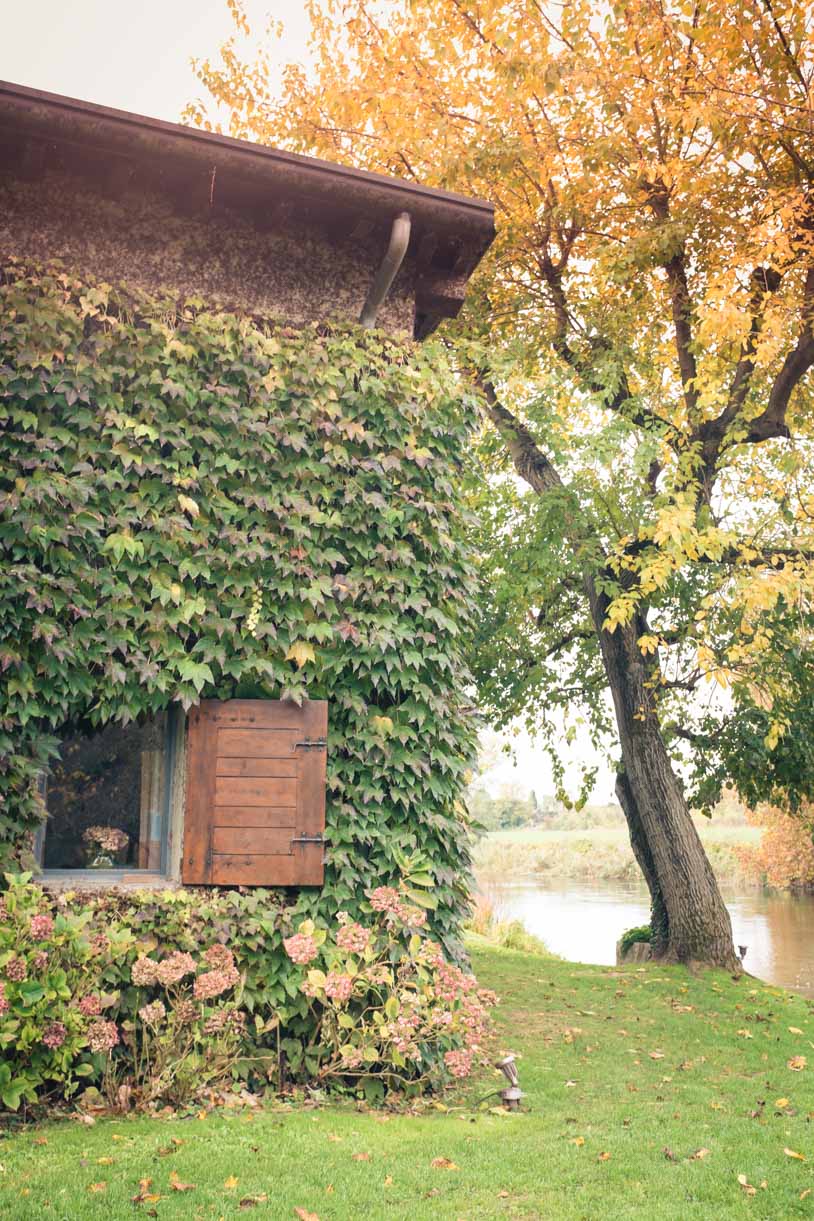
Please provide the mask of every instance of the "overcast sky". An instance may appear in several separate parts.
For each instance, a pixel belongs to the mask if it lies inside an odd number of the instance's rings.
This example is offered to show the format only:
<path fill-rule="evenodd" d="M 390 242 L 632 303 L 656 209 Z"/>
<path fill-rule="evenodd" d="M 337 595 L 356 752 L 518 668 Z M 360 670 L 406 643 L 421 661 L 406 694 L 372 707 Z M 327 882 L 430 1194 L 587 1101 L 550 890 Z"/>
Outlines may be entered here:
<path fill-rule="evenodd" d="M 189 62 L 194 58 L 215 57 L 217 50 L 234 29 L 224 0 L 91 0 L 5 0 L 0 37 L 0 79 L 170 121 L 178 121 L 185 104 L 202 94 Z M 514 754 L 502 757 L 487 777 L 491 789 L 515 782 L 542 795 L 554 792 L 550 763 L 524 733 L 510 739 Z M 248 0 L 246 7 L 254 32 L 261 36 L 267 17 L 283 21 L 284 33 L 272 60 L 278 63 L 305 59 L 307 27 L 301 5 L 294 0 Z M 595 758 L 587 741 L 578 739 L 570 748 L 563 745 L 563 757 L 569 762 L 568 779 L 576 794 L 579 757 Z M 604 802 L 612 798 L 612 777 L 605 767 L 600 768 L 594 799 Z"/>

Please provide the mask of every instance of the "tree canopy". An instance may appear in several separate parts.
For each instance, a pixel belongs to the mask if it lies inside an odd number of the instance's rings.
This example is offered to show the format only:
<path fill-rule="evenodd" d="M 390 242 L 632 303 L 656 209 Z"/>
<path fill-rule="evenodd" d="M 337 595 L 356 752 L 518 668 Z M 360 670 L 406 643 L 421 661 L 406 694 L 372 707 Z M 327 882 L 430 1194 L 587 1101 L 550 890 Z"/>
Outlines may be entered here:
<path fill-rule="evenodd" d="M 599 735 L 609 726 L 604 677 L 582 594 L 582 565 L 603 566 L 610 628 L 649 609 L 639 641 L 663 724 L 676 743 L 695 739 L 700 796 L 709 798 L 743 755 L 731 704 L 752 709 L 745 721 L 754 759 L 756 724 L 763 761 L 793 729 L 811 688 L 809 667 L 801 663 L 790 685 L 789 638 L 798 658 L 808 642 L 813 498 L 811 494 L 812 397 L 806 374 L 814 359 L 812 64 L 811 7 L 797 2 L 626 3 L 601 11 L 589 0 L 551 9 L 532 0 L 425 0 L 348 4 L 311 2 L 313 63 L 272 79 L 264 52 L 248 63 L 235 40 L 197 72 L 214 99 L 228 108 L 231 133 L 490 198 L 496 203 L 499 234 L 465 317 L 466 333 L 489 341 L 489 378 L 507 411 L 529 429 L 562 480 L 543 501 L 518 487 L 504 446 L 487 433 L 481 448 L 493 478 L 483 528 L 487 596 L 476 661 L 483 698 L 495 718 L 522 714 L 554 731 L 558 704 L 585 715 Z M 717 727 L 727 721 L 729 748 L 719 749 Z M 211 123 L 204 108 L 192 106 L 191 117 Z"/>

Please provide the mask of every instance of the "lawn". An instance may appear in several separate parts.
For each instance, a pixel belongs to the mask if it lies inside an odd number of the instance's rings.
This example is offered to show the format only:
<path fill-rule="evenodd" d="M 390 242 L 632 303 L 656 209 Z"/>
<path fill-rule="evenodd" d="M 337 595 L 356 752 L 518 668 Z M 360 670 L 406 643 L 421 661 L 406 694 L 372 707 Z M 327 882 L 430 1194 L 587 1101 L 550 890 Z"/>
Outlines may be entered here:
<path fill-rule="evenodd" d="M 518 1051 L 526 1110 L 511 1116 L 476 1109 L 476 1099 L 498 1083 L 487 1075 L 461 1095 L 418 1115 L 357 1111 L 353 1106 L 273 1107 L 258 1113 L 208 1113 L 205 1117 L 99 1120 L 91 1127 L 70 1120 L 27 1130 L 0 1141 L 0 1216 L 16 1219 L 229 1218 L 238 1216 L 415 1219 L 543 1218 L 558 1221 L 811 1217 L 814 1209 L 814 1142 L 813 1137 L 814 1003 L 747 978 L 735 983 L 723 973 L 688 974 L 679 968 L 595 968 L 479 946 L 472 952 L 479 977 L 501 995 L 496 1048 Z M 161 1198 L 132 1204 L 142 1178 L 153 1180 L 146 1193 Z M 191 1189 L 173 1191 L 172 1176 Z M 432 1167 L 438 1157 L 453 1165 Z"/>

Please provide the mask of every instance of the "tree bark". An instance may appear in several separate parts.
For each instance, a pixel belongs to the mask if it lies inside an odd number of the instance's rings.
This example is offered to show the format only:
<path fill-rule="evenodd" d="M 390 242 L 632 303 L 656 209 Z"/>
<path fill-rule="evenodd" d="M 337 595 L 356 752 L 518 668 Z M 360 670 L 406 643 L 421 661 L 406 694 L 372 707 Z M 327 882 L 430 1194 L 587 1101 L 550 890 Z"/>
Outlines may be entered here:
<path fill-rule="evenodd" d="M 730 918 L 689 810 L 679 778 L 675 774 L 661 732 L 648 683 L 654 669 L 639 649 L 638 639 L 647 629 L 641 613 L 611 633 L 603 628 L 608 600 L 590 589 L 591 610 L 614 703 L 624 769 L 618 774 L 616 790 L 628 822 L 632 848 L 650 889 L 654 938 L 651 945 L 654 958 L 685 963 L 699 961 L 734 971 L 740 969 L 734 950 Z"/>

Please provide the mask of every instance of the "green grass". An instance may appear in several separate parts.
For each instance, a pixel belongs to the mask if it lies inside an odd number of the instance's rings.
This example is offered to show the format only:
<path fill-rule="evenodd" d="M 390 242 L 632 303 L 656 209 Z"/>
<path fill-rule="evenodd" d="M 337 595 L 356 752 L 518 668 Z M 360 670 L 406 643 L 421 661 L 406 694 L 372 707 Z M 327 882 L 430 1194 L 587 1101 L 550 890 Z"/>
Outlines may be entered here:
<path fill-rule="evenodd" d="M 66 1120 L 0 1140 L 0 1216 L 22 1221 L 56 1218 L 108 1221 L 154 1213 L 160 1218 L 294 1217 L 298 1207 L 329 1221 L 363 1218 L 424 1219 L 544 1218 L 553 1221 L 764 1219 L 811 1217 L 814 1204 L 814 1139 L 808 1109 L 814 1105 L 814 1007 L 803 998 L 744 978 L 736 983 L 720 972 L 692 976 L 678 968 L 605 968 L 581 966 L 479 945 L 472 954 L 479 977 L 501 995 L 496 1049 L 518 1051 L 526 1111 L 509 1117 L 476 1110 L 473 1103 L 499 1082 L 488 1074 L 461 1096 L 444 1099 L 449 1108 L 413 1115 L 356 1111 L 351 1105 L 161 1119 L 100 1120 L 91 1128 Z M 152 1178 L 159 1202 L 134 1206 L 130 1201 L 142 1178 Z M 195 1189 L 182 1194 L 170 1190 L 171 1170 Z M 789 1058 L 807 1054 L 810 1063 L 800 1073 L 787 1068 Z M 262 1193 L 268 1201 L 245 1211 L 239 1201 Z M 737 1182 L 740 1173 L 757 1189 L 751 1199 Z M 450 1159 L 457 1169 L 432 1169 L 436 1157 Z M 788 1158 L 783 1148 L 803 1153 L 805 1161 Z M 790 1101 L 779 1113 L 774 1103 L 783 1096 Z"/>
<path fill-rule="evenodd" d="M 617 826 L 569 830 L 526 827 L 490 832 L 484 838 L 486 842 L 522 845 L 539 845 L 569 843 L 584 840 L 598 845 L 629 846 L 629 835 L 625 825 Z M 747 825 L 727 825 L 700 818 L 695 820 L 702 842 L 717 844 L 758 844 L 764 829 Z"/>

